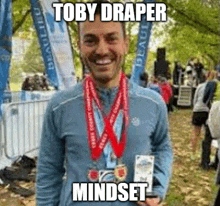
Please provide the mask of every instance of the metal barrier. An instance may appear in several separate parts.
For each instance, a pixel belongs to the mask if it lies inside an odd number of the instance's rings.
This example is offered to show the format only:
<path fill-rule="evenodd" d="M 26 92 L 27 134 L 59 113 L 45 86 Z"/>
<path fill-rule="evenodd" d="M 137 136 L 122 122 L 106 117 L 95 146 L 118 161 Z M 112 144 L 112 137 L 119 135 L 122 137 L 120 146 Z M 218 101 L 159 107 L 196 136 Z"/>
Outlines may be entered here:
<path fill-rule="evenodd" d="M 18 92 L 5 91 L 3 94 L 3 101 L 4 103 L 19 102 L 24 101 L 39 100 L 48 99 L 52 97 L 56 92 L 56 90 L 51 90 L 53 91 L 16 91 Z"/>
<path fill-rule="evenodd" d="M 3 132 L 4 140 L 4 148 L 5 156 L 10 159 L 13 159 L 19 156 L 35 150 L 39 147 L 39 143 L 41 135 L 43 119 L 47 104 L 49 100 L 45 100 L 33 101 L 12 103 L 8 104 L 4 110 L 3 121 L 3 129 L 0 131 Z M 2 151 L 0 146 L 0 155 Z M 1 137 L 0 140 L 1 141 Z"/>
<path fill-rule="evenodd" d="M 4 150 L 4 136 L 3 133 L 4 135 L 3 127 L 3 123 L 4 122 L 0 121 L 0 160 L 2 156 L 3 158 Z"/>
<path fill-rule="evenodd" d="M 11 92 L 11 102 L 20 102 L 21 97 L 19 96 L 21 96 L 21 92 Z"/>

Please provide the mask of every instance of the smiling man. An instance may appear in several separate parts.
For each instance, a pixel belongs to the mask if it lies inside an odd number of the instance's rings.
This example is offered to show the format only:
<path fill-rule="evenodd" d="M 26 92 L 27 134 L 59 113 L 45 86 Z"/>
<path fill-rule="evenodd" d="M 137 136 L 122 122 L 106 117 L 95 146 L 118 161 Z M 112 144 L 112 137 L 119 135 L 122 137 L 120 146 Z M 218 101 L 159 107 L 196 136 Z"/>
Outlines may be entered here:
<path fill-rule="evenodd" d="M 89 70 L 93 79 L 96 80 L 100 87 L 109 87 L 119 86 L 120 77 L 121 73 L 121 66 L 124 60 L 124 56 L 128 49 L 128 41 L 125 35 L 125 29 L 123 23 L 113 22 L 100 22 L 100 15 L 95 15 L 95 21 L 93 22 L 86 21 L 85 23 L 80 23 L 78 29 L 79 27 L 79 41 L 80 55 L 83 63 Z"/>
<path fill-rule="evenodd" d="M 124 57 L 128 49 L 128 41 L 126 36 L 124 23 L 118 22 L 100 22 L 101 3 L 98 3 L 94 22 L 82 22 L 78 24 L 79 44 L 80 55 L 82 62 L 90 72 L 83 82 L 69 90 L 60 92 L 52 98 L 48 105 L 44 120 L 43 129 L 38 161 L 37 186 L 37 205 L 42 206 L 103 205 L 108 206 L 112 205 L 117 206 L 124 205 L 128 206 L 139 205 L 155 206 L 159 204 L 165 196 L 168 186 L 171 174 L 172 162 L 172 151 L 168 131 L 167 112 L 165 104 L 159 95 L 149 89 L 145 89 L 131 82 L 127 79 L 122 71 L 122 65 L 124 61 Z M 135 159 L 137 155 L 147 156 L 151 155 L 155 156 L 153 178 L 153 196 L 147 198 L 142 202 L 123 202 L 117 201 L 111 202 L 95 201 L 73 201 L 73 183 L 110 182 L 122 182 L 129 183 L 134 181 L 134 169 Z M 88 189 L 88 195 L 92 195 Z"/>

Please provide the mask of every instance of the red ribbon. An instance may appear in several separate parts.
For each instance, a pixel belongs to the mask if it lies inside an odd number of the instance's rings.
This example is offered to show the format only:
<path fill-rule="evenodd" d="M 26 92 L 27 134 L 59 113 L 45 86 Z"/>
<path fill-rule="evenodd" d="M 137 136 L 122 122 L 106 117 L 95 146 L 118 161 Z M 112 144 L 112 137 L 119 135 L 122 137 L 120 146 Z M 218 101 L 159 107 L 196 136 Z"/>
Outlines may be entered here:
<path fill-rule="evenodd" d="M 121 158 L 125 150 L 127 134 L 126 128 L 127 130 L 129 120 L 128 109 L 128 91 L 126 79 L 125 75 L 122 72 L 121 76 L 119 90 L 117 94 L 112 107 L 109 115 L 103 115 L 104 122 L 105 124 L 105 128 L 103 133 L 100 138 L 97 138 L 97 134 L 93 106 L 93 102 L 95 102 L 99 109 L 103 112 L 100 100 L 98 97 L 93 80 L 90 76 L 86 76 L 84 84 L 84 95 L 85 109 L 87 126 L 88 140 L 89 145 L 91 153 L 91 159 L 95 161 L 99 159 L 108 140 L 110 141 L 113 151 L 117 158 Z M 124 126 L 121 138 L 119 142 L 114 131 L 113 126 L 115 122 L 121 108 L 123 109 L 123 116 Z"/>

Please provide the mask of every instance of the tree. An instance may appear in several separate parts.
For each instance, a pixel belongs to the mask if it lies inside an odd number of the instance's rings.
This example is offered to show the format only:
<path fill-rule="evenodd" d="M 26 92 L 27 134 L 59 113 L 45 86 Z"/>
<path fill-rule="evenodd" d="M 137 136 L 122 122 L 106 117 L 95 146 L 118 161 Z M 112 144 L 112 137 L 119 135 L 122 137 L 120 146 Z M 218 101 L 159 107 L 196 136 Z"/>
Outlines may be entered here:
<path fill-rule="evenodd" d="M 40 48 L 39 46 L 37 37 L 35 36 L 32 40 L 32 41 L 26 52 L 24 56 L 24 58 L 20 65 L 21 69 L 22 67 L 23 72 L 31 73 L 32 72 L 36 73 L 39 72 L 43 73 L 45 70 L 44 63 L 43 65 L 43 60 L 41 54 Z"/>
<path fill-rule="evenodd" d="M 190 56 L 194 56 L 201 57 L 204 63 L 208 66 L 213 65 L 218 63 L 219 57 L 219 14 L 218 1 L 216 0 L 211 1 L 199 0 L 193 0 L 189 1 L 181 0 L 177 1 L 173 0 L 160 0 L 160 2 L 164 2 L 167 6 L 168 14 L 169 19 L 172 19 L 164 26 L 164 30 L 166 33 L 166 37 L 164 43 L 166 47 L 168 52 L 172 57 L 174 59 L 179 59 L 183 64 L 188 60 Z M 156 35 L 158 36 L 161 34 L 160 32 Z"/>
<path fill-rule="evenodd" d="M 13 27 L 13 35 L 15 35 L 19 32 L 22 31 L 22 32 L 26 31 L 30 31 L 30 27 L 31 28 L 33 24 L 31 14 L 31 8 L 29 0 L 21 0 L 23 1 L 17 0 L 12 0 L 12 9 Z"/>
<path fill-rule="evenodd" d="M 201 57 L 207 67 L 218 63 L 219 57 L 219 15 L 218 0 L 192 0 L 188 1 L 184 0 L 159 0 L 156 2 L 164 2 L 167 6 L 168 22 L 154 23 L 152 36 L 156 39 L 159 39 L 163 43 L 159 46 L 165 46 L 167 51 L 167 58 L 172 62 L 176 59 L 185 64 L 190 57 L 193 56 Z M 30 4 L 29 0 L 13 0 L 13 16 L 14 22 L 13 27 L 14 35 L 25 35 L 30 32 L 33 27 L 33 22 L 30 13 Z M 124 67 L 126 73 L 130 73 L 131 71 L 136 52 L 137 38 L 137 34 L 134 34 L 134 30 L 137 30 L 138 23 L 128 22 L 127 25 L 127 31 L 130 41 L 129 53 L 126 56 Z M 68 23 L 74 54 L 74 61 L 77 75 L 80 76 L 82 70 L 82 66 L 80 62 L 79 53 L 77 46 L 77 26 L 76 22 Z M 150 68 L 156 56 L 155 51 L 149 51 L 148 56 L 147 68 Z M 80 2 L 77 0 L 62 0 L 62 2 L 73 2 L 71 3 Z"/>

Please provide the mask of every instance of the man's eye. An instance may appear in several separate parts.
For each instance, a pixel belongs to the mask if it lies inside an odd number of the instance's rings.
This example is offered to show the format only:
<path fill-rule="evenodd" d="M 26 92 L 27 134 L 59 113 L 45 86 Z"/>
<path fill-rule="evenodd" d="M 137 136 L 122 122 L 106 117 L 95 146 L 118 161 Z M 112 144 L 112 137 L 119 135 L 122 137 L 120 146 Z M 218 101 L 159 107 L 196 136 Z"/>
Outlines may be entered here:
<path fill-rule="evenodd" d="M 84 43 L 90 45 L 96 44 L 94 43 L 96 42 L 92 39 L 88 39 L 84 40 Z"/>
<path fill-rule="evenodd" d="M 109 37 L 108 40 L 110 43 L 117 43 L 118 39 L 117 37 Z"/>

